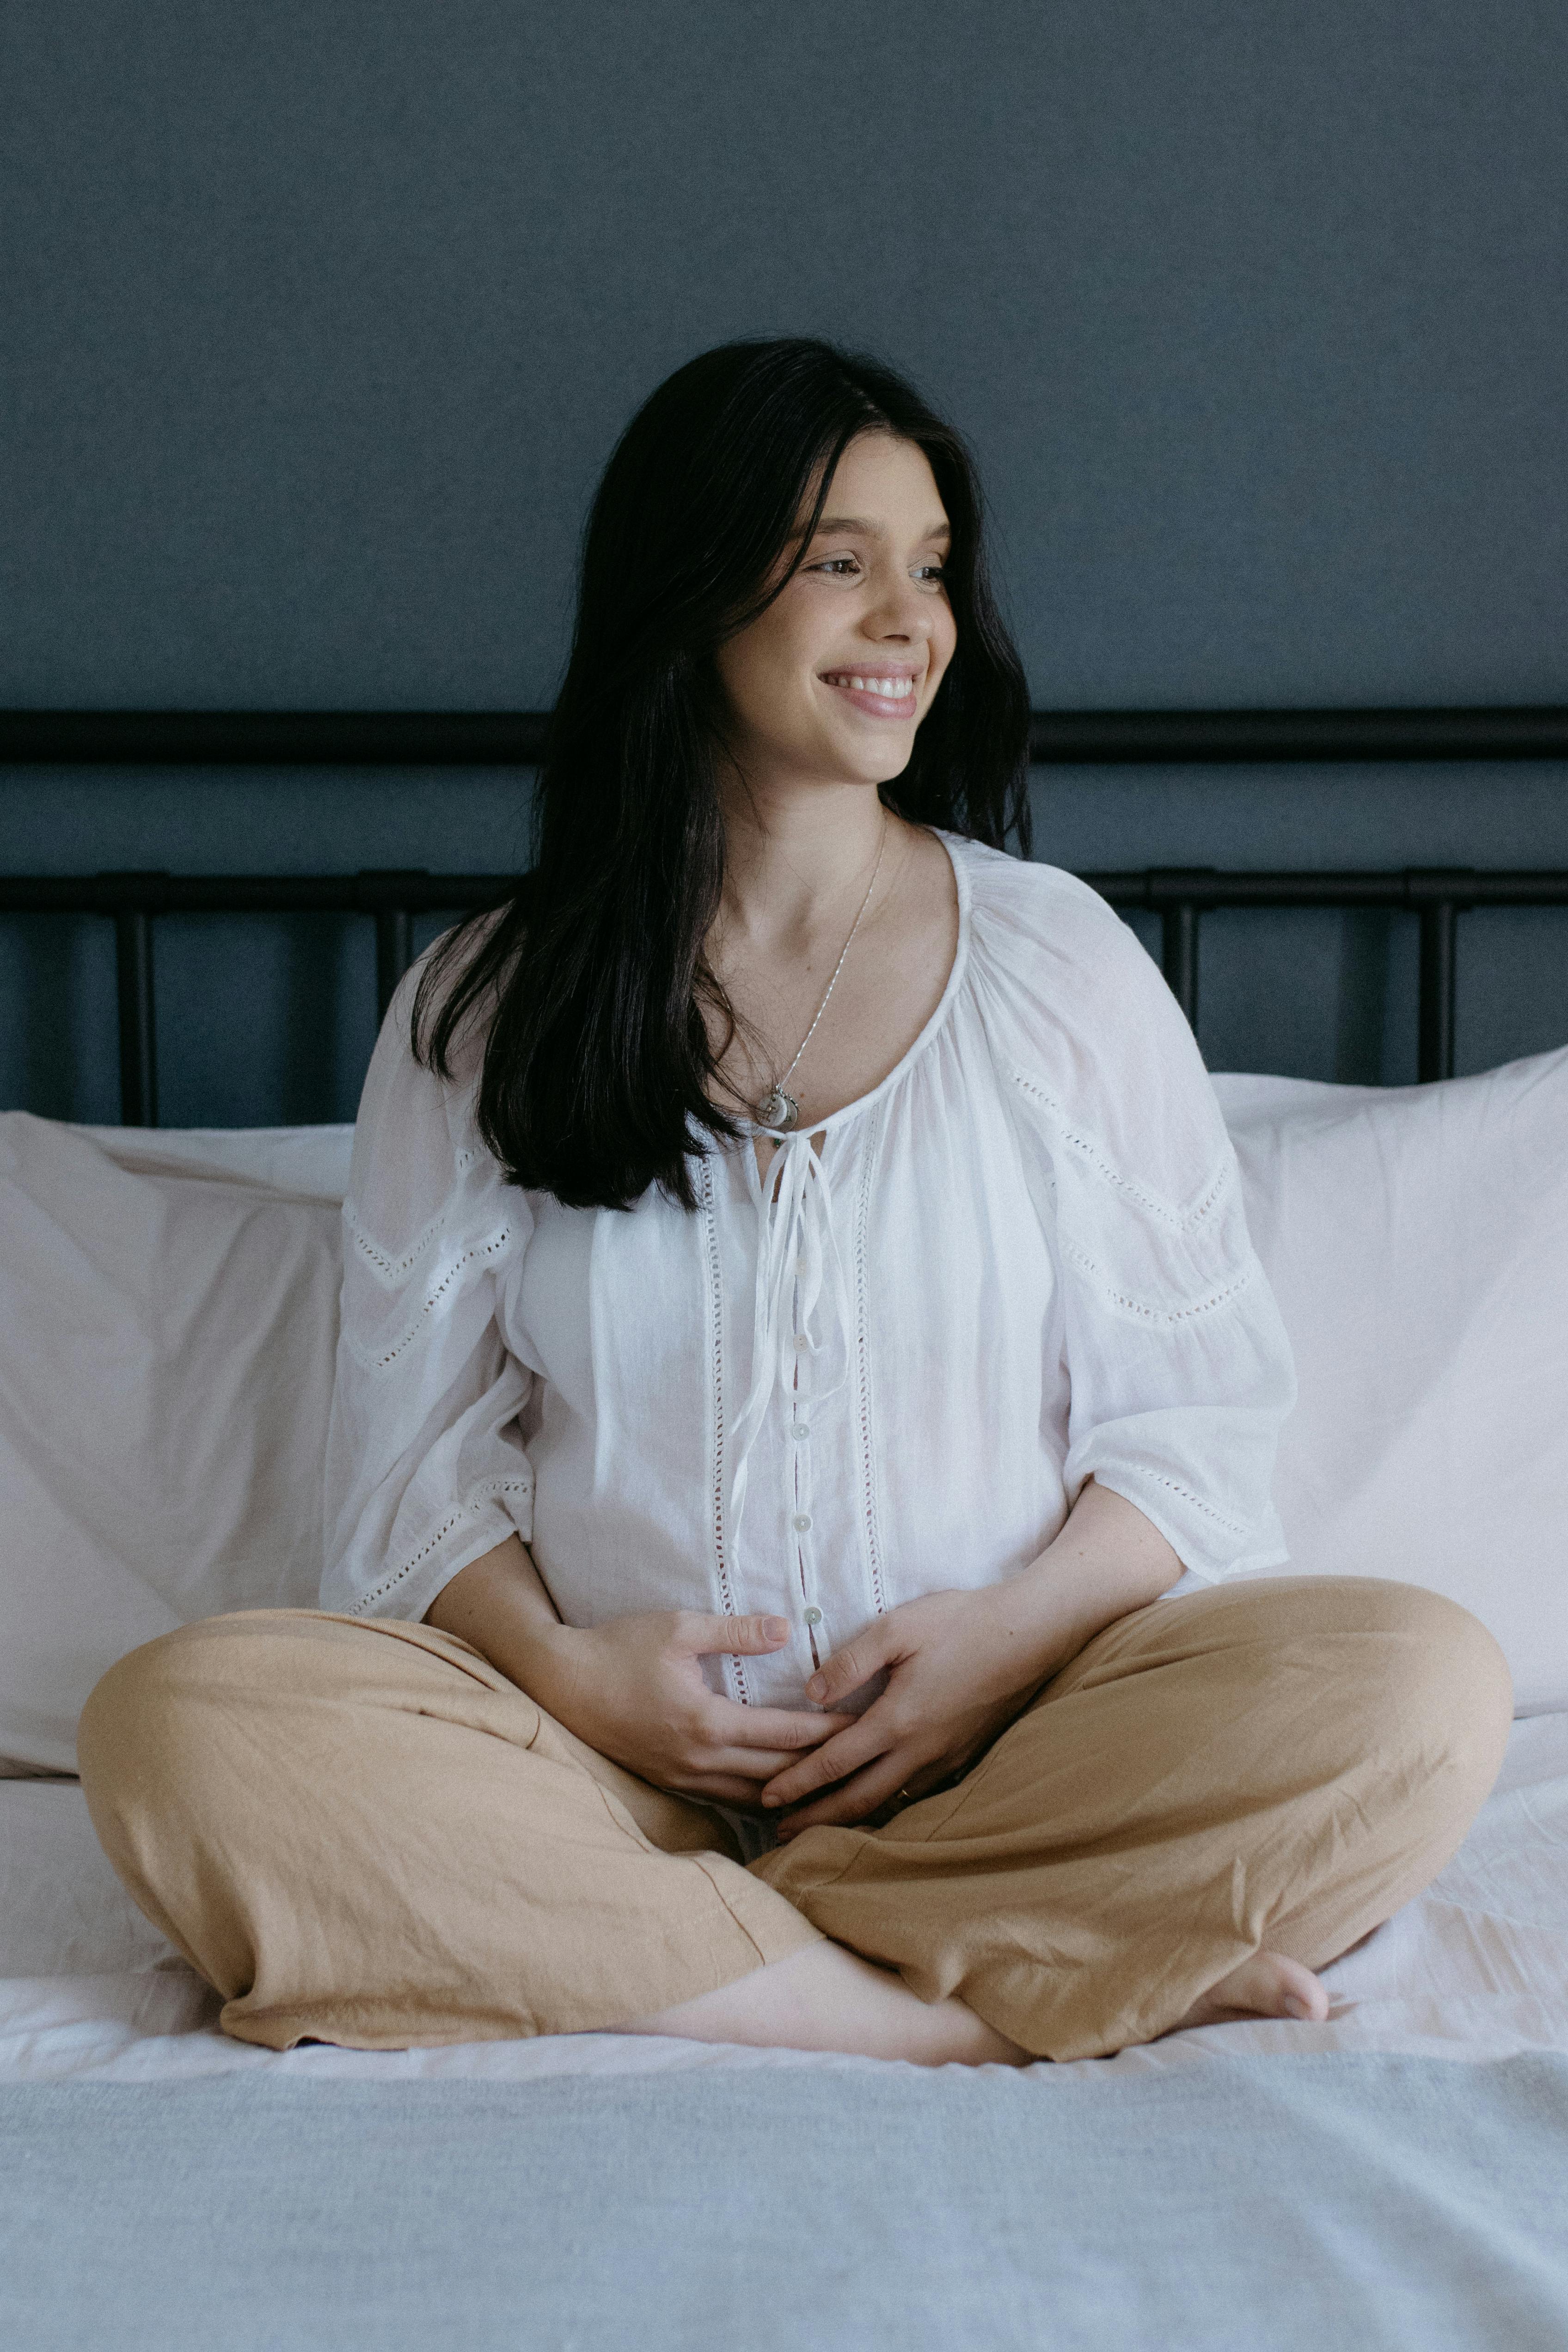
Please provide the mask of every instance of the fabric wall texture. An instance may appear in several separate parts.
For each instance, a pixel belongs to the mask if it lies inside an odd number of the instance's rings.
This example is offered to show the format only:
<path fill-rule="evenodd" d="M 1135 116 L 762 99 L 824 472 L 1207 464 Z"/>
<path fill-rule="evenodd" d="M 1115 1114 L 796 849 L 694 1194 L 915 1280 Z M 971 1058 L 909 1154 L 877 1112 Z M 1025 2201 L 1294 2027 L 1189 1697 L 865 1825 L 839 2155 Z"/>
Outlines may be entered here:
<path fill-rule="evenodd" d="M 1563 110 L 1568 20 L 1560 8 L 1344 0 L 1260 10 L 1239 0 L 1003 0 L 969 9 L 912 0 L 892 18 L 858 0 L 705 0 L 447 1 L 237 11 L 179 0 L 14 0 L 0 20 L 8 134 L 0 152 L 0 704 L 524 708 L 549 702 L 563 657 L 584 500 L 617 430 L 644 392 L 693 350 L 736 332 L 823 331 L 904 364 L 971 434 L 990 486 L 1005 585 L 1037 704 L 1058 707 L 1561 700 L 1568 497 L 1568 185 Z M 1072 865 L 1568 863 L 1563 771 L 1065 772 L 1042 782 L 1039 853 Z M 0 771 L 0 856 L 13 868 L 507 865 L 521 841 L 517 778 L 102 774 Z M 342 1116 L 363 1055 L 353 943 L 335 930 L 186 926 L 163 939 L 166 1117 Z M 1203 1041 L 1213 1061 L 1350 1077 L 1399 1077 L 1414 1064 L 1408 941 L 1397 923 L 1232 918 L 1207 942 Z M 0 925 L 0 1100 L 112 1117 L 112 1056 L 88 1048 L 91 1009 L 111 986 L 106 940 Z M 1470 918 L 1461 992 L 1461 1066 L 1543 1047 L 1568 1032 L 1562 918 Z"/>

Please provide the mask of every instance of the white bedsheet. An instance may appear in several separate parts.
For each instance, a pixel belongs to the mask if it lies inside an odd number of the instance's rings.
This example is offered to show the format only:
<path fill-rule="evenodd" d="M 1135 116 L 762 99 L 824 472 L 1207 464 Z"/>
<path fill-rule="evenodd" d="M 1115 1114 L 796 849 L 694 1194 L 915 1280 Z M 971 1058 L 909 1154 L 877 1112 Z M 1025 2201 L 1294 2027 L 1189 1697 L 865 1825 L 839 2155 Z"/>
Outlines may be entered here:
<path fill-rule="evenodd" d="M 387 2079 L 446 2076 L 531 2079 L 564 2074 L 604 2074 L 700 2067 L 795 2067 L 880 2063 L 600 2034 L 380 2053 L 313 2047 L 279 2054 L 237 2043 L 216 2029 L 216 2000 L 132 1906 L 94 1841 L 79 1790 L 72 1783 L 0 1781 L 0 2083 L 65 2077 L 145 2081 L 246 2069 Z M 1493 2058 L 1534 2049 L 1568 2051 L 1568 1714 L 1550 1714 L 1516 1723 L 1502 1776 L 1458 1855 L 1430 1889 L 1326 1973 L 1333 2011 L 1320 2027 L 1286 2021 L 1237 2023 L 1178 2034 L 1109 2063 L 1122 2070 L 1188 2064 L 1213 2052 L 1294 2054 L 1329 2051 L 1394 2052 L 1461 2059 Z"/>

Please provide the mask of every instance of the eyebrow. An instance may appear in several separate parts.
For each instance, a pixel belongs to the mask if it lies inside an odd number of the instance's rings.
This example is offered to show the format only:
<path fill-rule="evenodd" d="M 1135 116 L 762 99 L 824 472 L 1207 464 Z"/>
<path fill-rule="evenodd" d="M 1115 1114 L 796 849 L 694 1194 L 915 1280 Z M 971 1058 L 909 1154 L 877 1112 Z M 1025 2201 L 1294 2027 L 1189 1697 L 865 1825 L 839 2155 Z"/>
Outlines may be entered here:
<path fill-rule="evenodd" d="M 817 525 L 814 538 L 838 533 L 862 535 L 879 539 L 886 538 L 887 533 L 884 526 L 868 519 L 825 516 Z M 921 543 L 937 540 L 951 540 L 952 533 L 950 521 L 944 520 L 933 526 L 924 535 Z"/>

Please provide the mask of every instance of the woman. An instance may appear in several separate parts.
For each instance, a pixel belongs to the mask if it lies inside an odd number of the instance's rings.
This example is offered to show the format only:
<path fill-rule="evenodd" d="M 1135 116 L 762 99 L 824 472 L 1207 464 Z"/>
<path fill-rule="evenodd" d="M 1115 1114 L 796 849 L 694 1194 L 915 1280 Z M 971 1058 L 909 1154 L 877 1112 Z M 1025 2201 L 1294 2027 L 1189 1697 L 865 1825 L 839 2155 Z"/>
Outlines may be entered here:
<path fill-rule="evenodd" d="M 500 911 L 450 934 L 398 994 L 374 1055 L 355 1132 L 339 1371 L 329 1449 L 327 1613 L 261 1612 L 188 1626 L 116 1666 L 83 1717 L 80 1768 L 100 1836 L 140 1904 L 222 1993 L 230 2032 L 279 2048 L 311 2036 L 370 2048 L 596 2028 L 965 2062 L 1089 2055 L 1238 2012 L 1321 2018 L 1318 1969 L 1424 1886 L 1456 1847 L 1497 1771 L 1510 1709 L 1507 1671 L 1485 1631 L 1445 1600 L 1381 1581 L 1220 1579 L 1286 1559 L 1268 1495 L 1277 1432 L 1294 1394 L 1287 1342 L 1245 1230 L 1234 1158 L 1194 1041 L 1143 950 L 1101 901 L 1064 874 L 1001 853 L 1009 828 L 1026 845 L 1025 687 L 985 583 L 977 489 L 962 444 L 895 375 L 814 341 L 714 350 L 657 391 L 612 457 L 586 537 L 577 634 L 541 782 L 537 866 Z"/>

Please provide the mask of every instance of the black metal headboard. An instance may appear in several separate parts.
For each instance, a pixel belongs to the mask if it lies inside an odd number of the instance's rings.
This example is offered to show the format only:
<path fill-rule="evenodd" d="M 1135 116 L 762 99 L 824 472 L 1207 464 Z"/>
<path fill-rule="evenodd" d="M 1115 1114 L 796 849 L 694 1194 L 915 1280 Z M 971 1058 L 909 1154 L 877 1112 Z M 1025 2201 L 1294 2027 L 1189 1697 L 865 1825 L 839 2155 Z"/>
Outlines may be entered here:
<path fill-rule="evenodd" d="M 515 877 L 416 870 L 320 877 L 179 876 L 149 871 L 69 877 L 0 877 L 0 913 L 102 914 L 116 924 L 121 1121 L 128 1126 L 157 1125 L 157 1054 L 152 923 L 160 913 L 360 913 L 375 922 L 378 1005 L 382 1013 L 412 959 L 414 916 L 493 904 Z M 53 712 L 0 712 L 0 764 L 531 767 L 541 758 L 547 713 Z M 1186 764 L 1468 761 L 1568 761 L 1568 707 L 1475 709 L 1034 713 L 1030 755 L 1037 764 Z M 1431 1081 L 1454 1072 L 1458 915 L 1473 907 L 1568 906 L 1568 870 L 1232 871 L 1162 867 L 1137 872 L 1088 872 L 1082 877 L 1118 908 L 1152 910 L 1162 919 L 1163 973 L 1191 1022 L 1197 1013 L 1200 917 L 1217 908 L 1384 908 L 1415 912 L 1420 925 L 1417 1077 Z"/>

